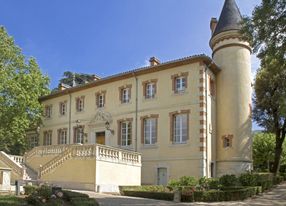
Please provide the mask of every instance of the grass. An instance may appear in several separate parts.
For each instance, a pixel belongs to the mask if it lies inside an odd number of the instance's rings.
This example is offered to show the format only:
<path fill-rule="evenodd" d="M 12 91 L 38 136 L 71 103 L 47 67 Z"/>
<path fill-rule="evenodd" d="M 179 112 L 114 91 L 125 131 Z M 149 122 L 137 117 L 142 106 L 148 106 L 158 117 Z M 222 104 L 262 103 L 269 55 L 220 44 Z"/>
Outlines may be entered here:
<path fill-rule="evenodd" d="M 27 205 L 25 200 L 22 198 L 11 195 L 0 195 L 0 206 L 22 206 Z"/>

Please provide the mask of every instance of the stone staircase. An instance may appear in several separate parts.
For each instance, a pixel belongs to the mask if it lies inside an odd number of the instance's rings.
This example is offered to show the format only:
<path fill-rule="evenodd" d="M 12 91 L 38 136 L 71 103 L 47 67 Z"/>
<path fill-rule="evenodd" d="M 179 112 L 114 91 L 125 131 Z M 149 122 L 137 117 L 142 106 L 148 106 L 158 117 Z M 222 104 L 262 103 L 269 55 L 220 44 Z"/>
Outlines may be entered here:
<path fill-rule="evenodd" d="M 7 167 L 12 169 L 12 173 L 13 172 L 20 178 L 18 179 L 27 180 L 36 180 L 38 179 L 38 175 L 37 172 L 32 169 L 26 165 L 25 165 L 23 156 L 9 155 L 2 151 L 0 151 L 0 161 L 4 163 Z"/>

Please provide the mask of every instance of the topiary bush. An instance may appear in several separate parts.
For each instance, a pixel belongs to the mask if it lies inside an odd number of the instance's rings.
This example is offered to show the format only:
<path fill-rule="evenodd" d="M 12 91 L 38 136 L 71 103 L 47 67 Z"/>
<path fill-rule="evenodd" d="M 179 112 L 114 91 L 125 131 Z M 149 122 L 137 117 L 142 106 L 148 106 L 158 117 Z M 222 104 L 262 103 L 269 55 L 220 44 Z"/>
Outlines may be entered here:
<path fill-rule="evenodd" d="M 238 186 L 238 180 L 236 176 L 234 175 L 224 175 L 219 178 L 219 183 L 224 187 L 229 187 Z"/>
<path fill-rule="evenodd" d="M 169 181 L 168 186 L 171 190 L 177 189 L 179 189 L 177 188 L 182 189 L 182 187 L 195 187 L 198 183 L 198 182 L 194 177 L 188 176 L 184 176 L 182 177 L 178 180 L 173 180 Z"/>
<path fill-rule="evenodd" d="M 244 173 L 240 175 L 238 179 L 239 179 L 239 183 L 243 186 L 257 186 L 258 184 L 257 179 L 258 181 L 258 175 L 256 174 L 248 173 Z"/>

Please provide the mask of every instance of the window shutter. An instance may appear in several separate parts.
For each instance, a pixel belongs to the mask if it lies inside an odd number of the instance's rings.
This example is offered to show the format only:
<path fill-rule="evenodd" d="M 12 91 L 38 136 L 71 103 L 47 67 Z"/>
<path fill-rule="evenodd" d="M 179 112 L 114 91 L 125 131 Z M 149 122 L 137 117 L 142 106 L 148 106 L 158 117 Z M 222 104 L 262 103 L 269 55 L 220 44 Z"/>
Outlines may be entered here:
<path fill-rule="evenodd" d="M 133 139 L 132 132 L 133 134 L 132 129 L 132 121 L 129 122 L 130 126 L 130 146 L 132 143 L 132 137 Z"/>
<path fill-rule="evenodd" d="M 170 118 L 170 141 L 173 142 L 173 137 L 174 123 L 174 119 L 175 115 L 171 115 Z"/>
<path fill-rule="evenodd" d="M 130 102 L 131 99 L 131 88 L 128 88 L 128 98 Z"/>
<path fill-rule="evenodd" d="M 121 146 L 121 128 L 122 126 L 120 120 L 118 123 L 118 145 Z"/>
<path fill-rule="evenodd" d="M 76 111 L 80 110 L 79 109 L 79 100 L 80 99 L 76 98 Z"/>
<path fill-rule="evenodd" d="M 77 129 L 78 128 L 74 127 L 73 132 L 74 135 L 72 136 L 74 136 L 73 141 L 74 145 L 76 142 L 76 135 Z"/>
<path fill-rule="evenodd" d="M 189 112 L 187 115 L 187 136 L 186 140 L 189 140 Z"/>
<path fill-rule="evenodd" d="M 60 140 L 61 130 L 59 128 L 57 132 L 58 134 L 58 144 L 60 144 Z"/>
<path fill-rule="evenodd" d="M 174 78 L 176 77 L 172 78 L 172 90 L 175 91 L 176 91 L 176 87 L 175 82 L 176 84 L 176 78 Z"/>
<path fill-rule="evenodd" d="M 145 139 L 144 132 L 145 134 L 144 129 L 145 121 L 144 117 L 141 121 L 141 143 L 144 144 L 144 137 Z"/>
<path fill-rule="evenodd" d="M 156 138 L 154 143 L 157 143 L 158 139 L 158 118 L 156 118 L 155 121 L 155 130 Z"/>
<path fill-rule="evenodd" d="M 105 93 L 101 95 L 103 95 L 103 105 L 105 108 L 105 100 L 106 96 Z"/>
<path fill-rule="evenodd" d="M 99 94 L 96 94 L 96 106 L 99 107 Z"/>
<path fill-rule="evenodd" d="M 154 83 L 154 95 L 156 95 L 157 91 L 157 85 L 158 84 Z"/>
<path fill-rule="evenodd" d="M 143 86 L 143 95 L 145 99 L 146 97 L 146 91 L 147 83 L 144 83 Z"/>
<path fill-rule="evenodd" d="M 187 77 L 189 76 L 184 76 L 185 82 L 185 88 L 189 87 L 188 86 L 188 78 Z"/>

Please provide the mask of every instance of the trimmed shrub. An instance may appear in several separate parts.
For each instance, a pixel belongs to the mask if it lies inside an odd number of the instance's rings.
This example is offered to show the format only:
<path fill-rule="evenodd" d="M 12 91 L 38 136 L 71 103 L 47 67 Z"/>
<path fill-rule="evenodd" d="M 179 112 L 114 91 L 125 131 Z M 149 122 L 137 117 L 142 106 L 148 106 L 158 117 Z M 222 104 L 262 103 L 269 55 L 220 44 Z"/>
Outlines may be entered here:
<path fill-rule="evenodd" d="M 26 185 L 22 188 L 24 188 L 24 192 L 26 192 L 23 194 L 28 195 L 29 195 L 36 191 L 36 189 L 39 187 L 32 185 Z"/>
<path fill-rule="evenodd" d="M 176 189 L 177 188 L 181 188 L 186 186 L 189 187 L 191 186 L 192 187 L 196 186 L 198 183 L 198 182 L 194 177 L 188 176 L 184 176 L 182 177 L 178 180 L 172 180 L 168 183 L 168 187 L 172 190 Z"/>
<path fill-rule="evenodd" d="M 139 191 L 131 191 L 125 190 L 127 191 L 123 191 L 123 195 L 128 196 L 138 197 L 154 199 L 161 200 L 167 200 L 172 201 L 173 199 L 174 194 L 170 192 L 155 192 Z"/>
<path fill-rule="evenodd" d="M 224 175 L 219 178 L 219 183 L 224 187 L 237 186 L 238 184 L 238 180 L 236 176 L 234 175 Z"/>
<path fill-rule="evenodd" d="M 239 183 L 243 186 L 257 186 L 257 180 L 258 176 L 257 174 L 247 173 L 243 173 L 245 174 L 241 174 L 238 179 L 239 179 Z"/>
<path fill-rule="evenodd" d="M 119 186 L 120 193 L 123 193 L 121 192 L 126 190 L 130 191 L 144 191 L 161 192 L 168 192 L 171 190 L 166 187 L 161 185 L 144 185 L 142 186 Z"/>
<path fill-rule="evenodd" d="M 209 178 L 209 189 L 220 189 L 222 186 L 220 183 L 218 178 Z"/>

